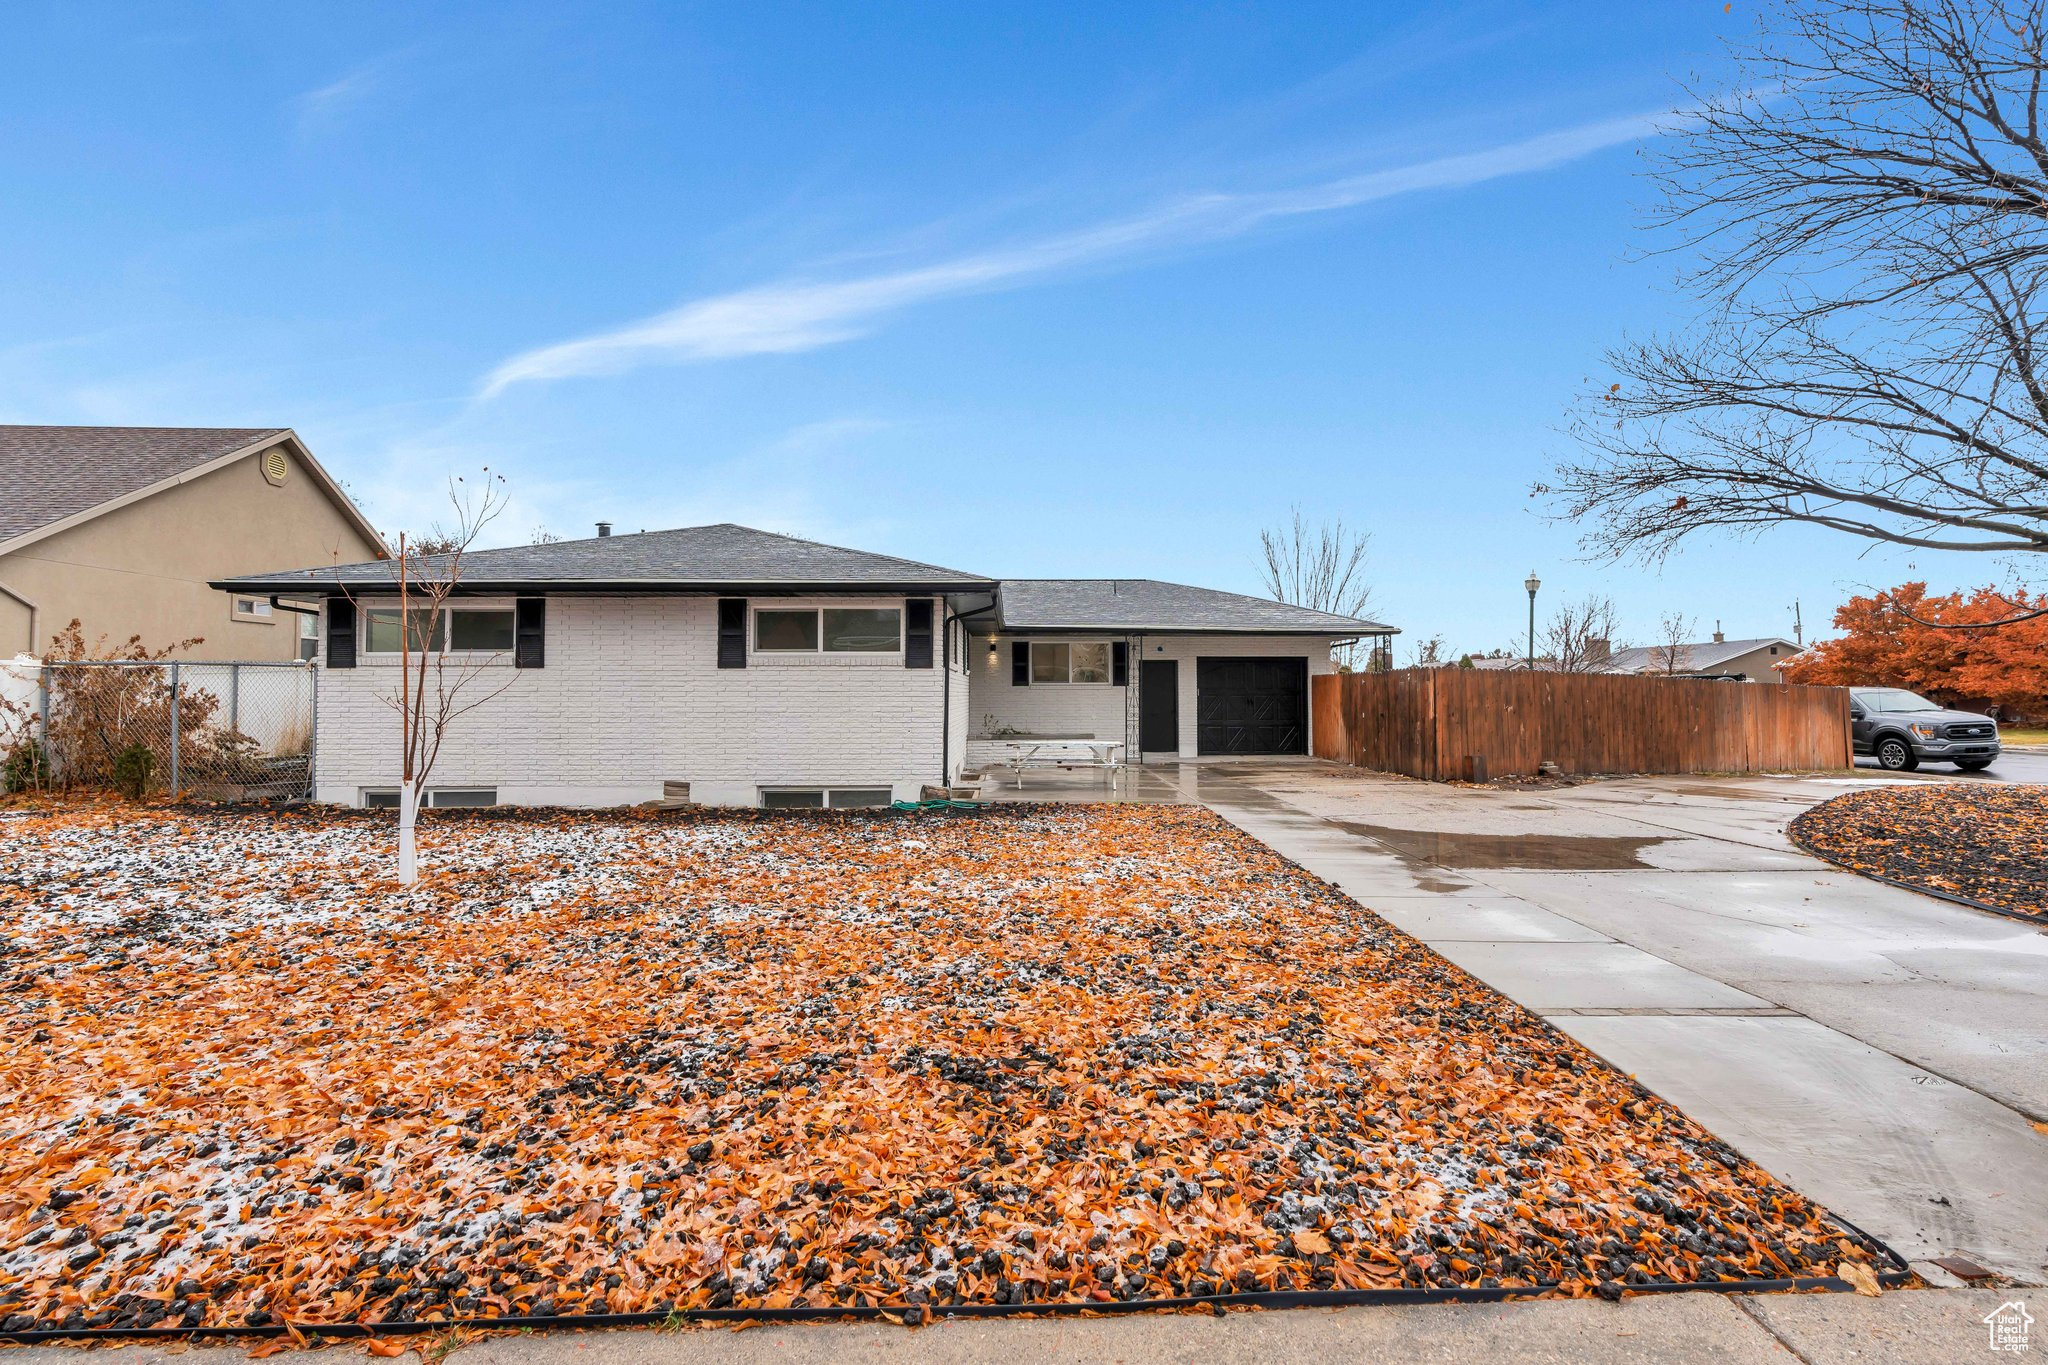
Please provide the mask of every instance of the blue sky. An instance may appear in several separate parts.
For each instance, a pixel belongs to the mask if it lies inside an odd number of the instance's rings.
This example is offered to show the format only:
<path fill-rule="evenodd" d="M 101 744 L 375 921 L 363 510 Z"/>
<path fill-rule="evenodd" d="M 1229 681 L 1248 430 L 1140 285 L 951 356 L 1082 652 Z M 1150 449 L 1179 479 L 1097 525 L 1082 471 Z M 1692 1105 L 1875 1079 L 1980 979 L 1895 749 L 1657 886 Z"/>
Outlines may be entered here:
<path fill-rule="evenodd" d="M 1687 71 L 1713 72 L 1719 40 L 1753 21 L 1749 5 L 1669 4 L 1054 6 L 902 5 L 45 6 L 0 18 L 0 422 L 295 426 L 383 528 L 421 527 L 440 513 L 446 476 L 486 463 L 508 475 L 516 500 L 496 539 L 732 520 L 998 575 L 1146 575 L 1256 592 L 1257 532 L 1294 506 L 1372 528 L 1376 614 L 1472 651 L 1520 639 L 1532 566 L 1558 598 L 1607 591 L 1638 640 L 1672 609 L 1740 635 L 1789 632 L 1794 597 L 1816 627 L 1846 593 L 1909 576 L 1990 578 L 1978 565 L 1923 564 L 1810 532 L 1697 544 L 1659 570 L 1581 562 L 1573 529 L 1538 516 L 1527 489 L 1563 448 L 1562 415 L 1608 344 L 1688 317 L 1669 258 L 1642 259 L 1640 149 Z"/>

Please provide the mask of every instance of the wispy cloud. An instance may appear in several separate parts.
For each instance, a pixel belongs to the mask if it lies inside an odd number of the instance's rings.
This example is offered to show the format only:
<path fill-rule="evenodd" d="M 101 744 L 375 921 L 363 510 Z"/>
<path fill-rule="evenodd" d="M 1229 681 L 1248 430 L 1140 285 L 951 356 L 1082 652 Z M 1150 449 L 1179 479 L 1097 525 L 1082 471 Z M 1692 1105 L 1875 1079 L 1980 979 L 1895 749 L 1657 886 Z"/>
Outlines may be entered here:
<path fill-rule="evenodd" d="M 1176 247 L 1233 238 L 1269 222 L 1340 210 L 1427 190 L 1456 188 L 1559 166 L 1607 148 L 1642 139 L 1672 125 L 1669 114 L 1642 114 L 1592 122 L 1485 149 L 1288 189 L 1239 193 L 1210 193 L 1174 199 L 1148 213 L 1030 242 L 912 268 L 835 281 L 786 280 L 692 301 L 618 329 L 529 350 L 498 364 L 484 379 L 480 397 L 490 398 L 517 384 L 620 372 L 655 363 L 678 364 L 804 351 L 862 336 L 888 314 L 935 299 L 1020 285 L 1061 271 Z"/>
<path fill-rule="evenodd" d="M 392 72 L 409 54 L 409 50 L 403 49 L 381 55 L 352 69 L 333 81 L 295 96 L 289 104 L 301 136 L 318 133 L 336 125 L 379 93 Z"/>

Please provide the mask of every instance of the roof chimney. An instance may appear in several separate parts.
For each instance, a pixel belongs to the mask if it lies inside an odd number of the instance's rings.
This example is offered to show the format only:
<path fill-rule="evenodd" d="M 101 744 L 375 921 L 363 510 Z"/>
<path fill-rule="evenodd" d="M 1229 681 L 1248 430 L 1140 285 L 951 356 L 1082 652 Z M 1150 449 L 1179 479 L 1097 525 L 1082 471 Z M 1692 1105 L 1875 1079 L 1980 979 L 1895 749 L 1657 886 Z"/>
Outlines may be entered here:
<path fill-rule="evenodd" d="M 606 538 L 610 536 L 612 531 L 612 524 L 607 521 L 599 521 L 595 524 L 598 538 Z"/>
<path fill-rule="evenodd" d="M 1586 644 L 1587 663 L 1605 663 L 1611 656 L 1611 643 L 1607 637 L 1596 637 L 1588 640 Z"/>
<path fill-rule="evenodd" d="M 1725 638 L 1721 626 L 1721 622 L 1717 619 L 1715 623 L 1715 629 L 1712 638 L 1713 643 L 1725 643 Z"/>

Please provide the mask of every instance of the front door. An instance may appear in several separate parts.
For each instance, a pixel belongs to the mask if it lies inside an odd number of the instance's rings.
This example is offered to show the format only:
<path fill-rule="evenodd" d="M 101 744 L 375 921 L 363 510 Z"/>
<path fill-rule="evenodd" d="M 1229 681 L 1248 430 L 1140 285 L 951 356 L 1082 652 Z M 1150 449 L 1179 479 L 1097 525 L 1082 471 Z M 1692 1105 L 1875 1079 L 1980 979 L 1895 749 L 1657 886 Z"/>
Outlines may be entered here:
<path fill-rule="evenodd" d="M 1176 753 L 1179 747 L 1178 690 L 1177 663 L 1173 660 L 1143 660 L 1141 664 L 1139 742 L 1141 752 Z"/>

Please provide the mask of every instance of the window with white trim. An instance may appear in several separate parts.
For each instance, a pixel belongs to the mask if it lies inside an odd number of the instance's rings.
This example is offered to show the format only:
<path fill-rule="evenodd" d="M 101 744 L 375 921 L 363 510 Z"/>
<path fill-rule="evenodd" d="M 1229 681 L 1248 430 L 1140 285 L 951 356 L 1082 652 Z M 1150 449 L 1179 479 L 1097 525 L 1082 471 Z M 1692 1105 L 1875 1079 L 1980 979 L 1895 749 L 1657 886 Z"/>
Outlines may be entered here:
<path fill-rule="evenodd" d="M 1112 646 L 1107 642 L 1066 643 L 1050 642 L 1032 642 L 1030 646 L 1031 680 L 1033 684 L 1109 684 L 1112 680 Z"/>
<path fill-rule="evenodd" d="M 510 653 L 515 643 L 515 611 L 510 606 L 453 606 L 440 608 L 413 608 L 404 614 L 410 618 L 409 647 L 412 651 L 464 653 Z M 400 611 L 399 607 L 370 607 L 363 611 L 363 651 L 367 654 L 397 654 L 401 652 Z"/>
<path fill-rule="evenodd" d="M 275 618 L 273 605 L 267 598 L 236 595 L 231 597 L 231 615 L 236 622 L 272 624 Z"/>
<path fill-rule="evenodd" d="M 296 615 L 297 627 L 298 659 L 303 662 L 316 660 L 319 650 L 319 629 L 320 619 L 316 613 L 302 612 Z"/>
<path fill-rule="evenodd" d="M 808 607 L 798 608 L 758 607 L 754 609 L 754 650 L 763 654 L 838 653 L 890 653 L 902 650 L 902 612 L 900 608 L 832 607 Z"/>

